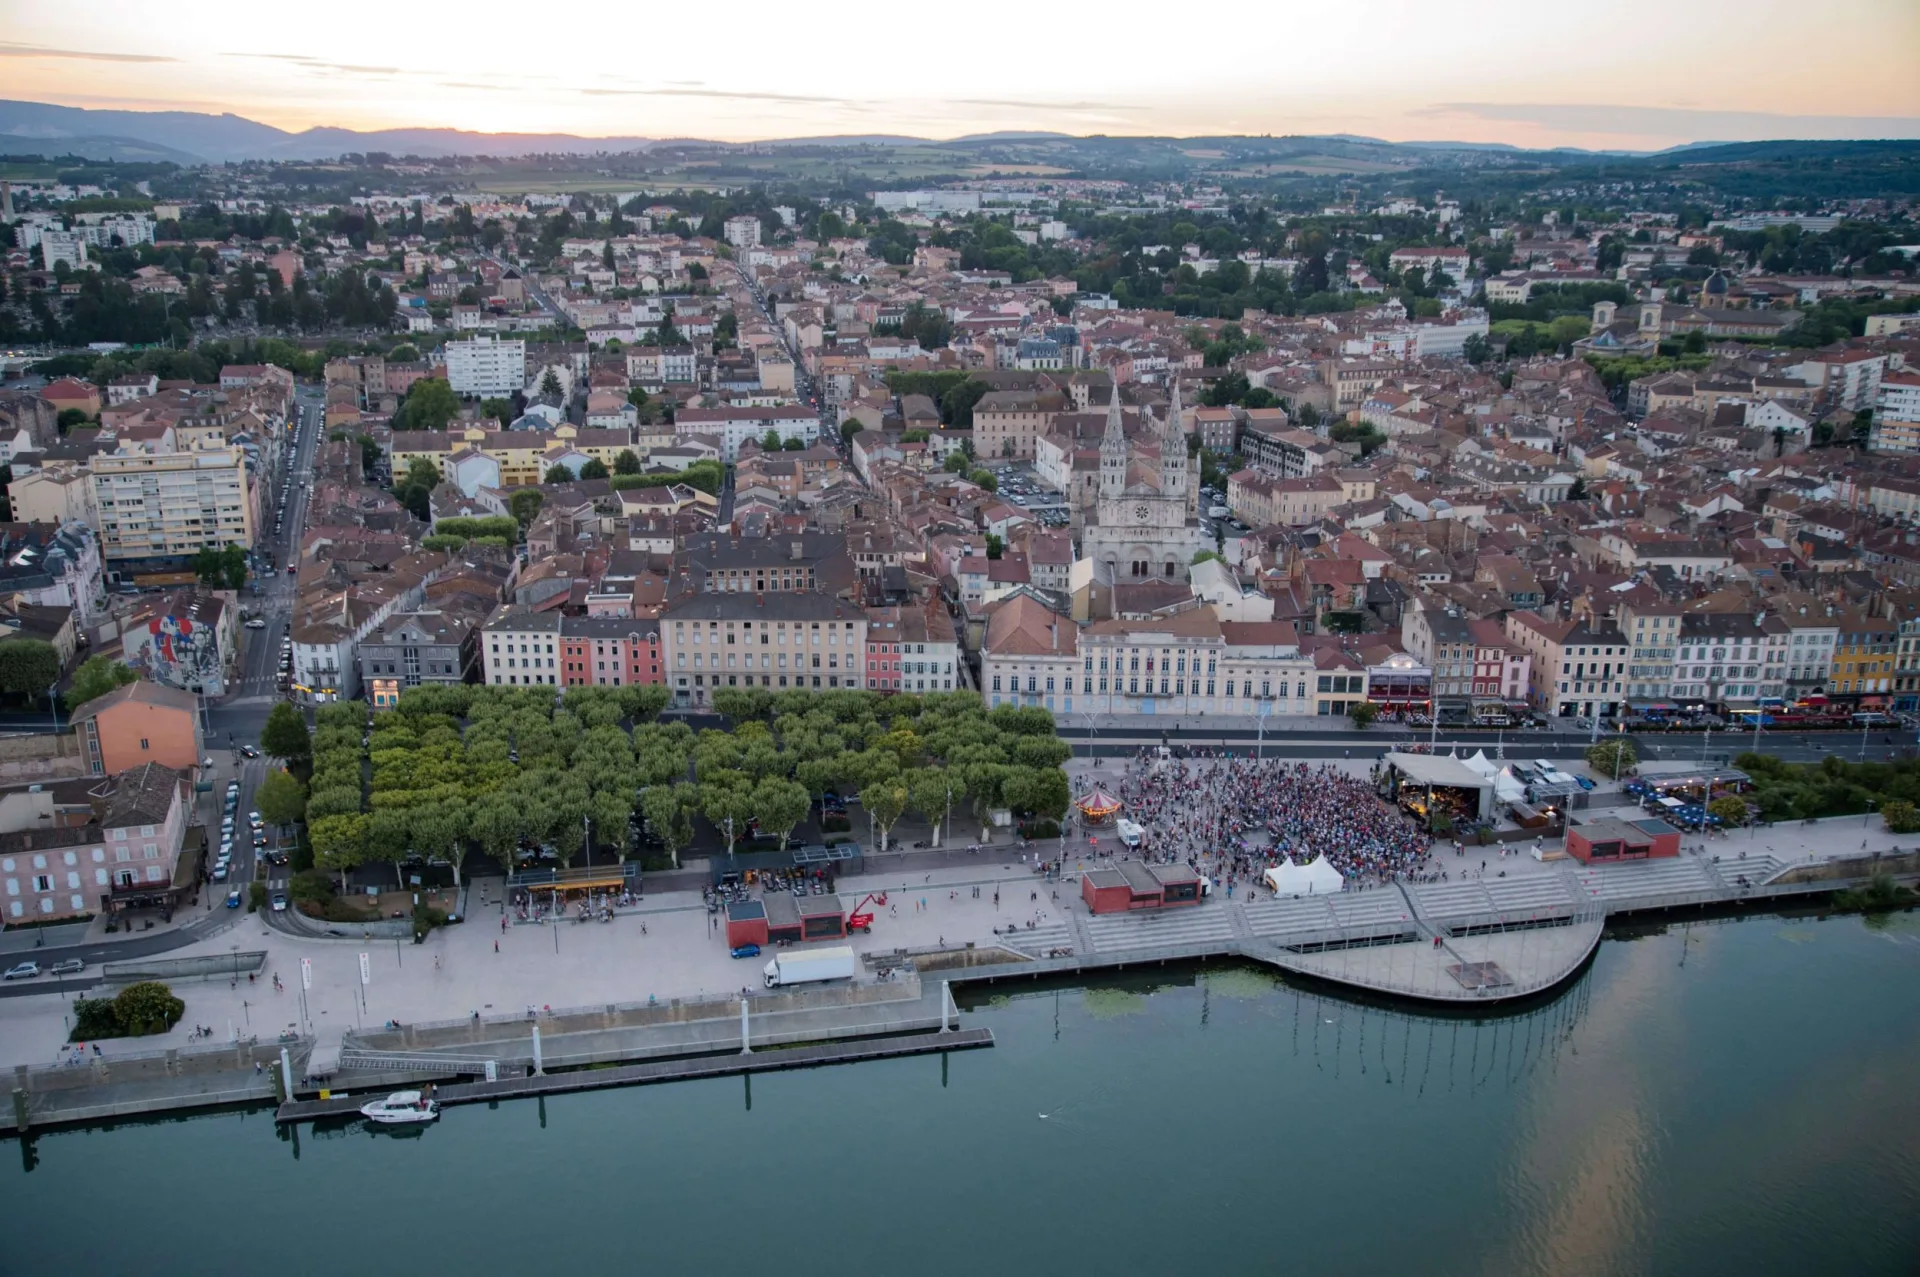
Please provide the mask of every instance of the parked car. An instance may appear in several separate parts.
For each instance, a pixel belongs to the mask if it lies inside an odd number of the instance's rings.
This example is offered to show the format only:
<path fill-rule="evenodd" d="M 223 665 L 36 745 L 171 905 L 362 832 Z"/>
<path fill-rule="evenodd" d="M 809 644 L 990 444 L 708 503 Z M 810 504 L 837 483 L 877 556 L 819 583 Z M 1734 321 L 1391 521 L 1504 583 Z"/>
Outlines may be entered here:
<path fill-rule="evenodd" d="M 757 957 L 760 953 L 760 946 L 751 943 L 735 947 L 730 950 L 730 957 L 740 959 Z M 12 978 L 10 972 L 8 978 Z"/>
<path fill-rule="evenodd" d="M 224 882 L 228 879 L 230 872 L 230 867 L 224 863 L 216 866 L 212 874 L 212 880 L 218 882 Z"/>
<path fill-rule="evenodd" d="M 27 961 L 18 964 L 6 970 L 3 978 L 9 981 L 13 980 L 38 977 L 42 972 L 37 962 Z"/>
<path fill-rule="evenodd" d="M 48 974 L 55 977 L 83 973 L 86 963 L 79 959 L 69 959 L 53 964 L 48 970 Z"/>

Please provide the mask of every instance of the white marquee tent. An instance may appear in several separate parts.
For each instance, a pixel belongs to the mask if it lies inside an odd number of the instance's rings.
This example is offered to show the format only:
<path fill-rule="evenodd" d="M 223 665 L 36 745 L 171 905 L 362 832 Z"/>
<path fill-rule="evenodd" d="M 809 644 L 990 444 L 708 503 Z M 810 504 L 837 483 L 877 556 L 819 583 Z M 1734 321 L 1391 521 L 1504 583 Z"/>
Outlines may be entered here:
<path fill-rule="evenodd" d="M 1322 857 L 1318 857 L 1304 866 L 1283 859 L 1281 863 L 1265 871 L 1264 880 L 1277 895 L 1294 896 L 1337 893 L 1344 889 L 1344 877 Z"/>

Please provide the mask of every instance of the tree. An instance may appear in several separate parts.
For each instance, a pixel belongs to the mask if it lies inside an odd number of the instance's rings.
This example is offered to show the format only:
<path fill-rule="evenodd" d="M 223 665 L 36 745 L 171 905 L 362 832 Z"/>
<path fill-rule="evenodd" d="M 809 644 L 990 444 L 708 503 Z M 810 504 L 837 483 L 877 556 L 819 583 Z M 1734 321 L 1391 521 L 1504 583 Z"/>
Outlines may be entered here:
<path fill-rule="evenodd" d="M 928 767 L 916 770 L 908 775 L 908 787 L 911 806 L 927 818 L 934 826 L 933 846 L 941 846 L 951 822 L 951 809 L 954 798 L 966 795 L 964 780 L 950 767 Z"/>
<path fill-rule="evenodd" d="M 1470 363 L 1476 365 L 1483 363 L 1490 357 L 1491 347 L 1485 337 L 1477 333 L 1469 336 L 1463 344 L 1462 356 Z"/>
<path fill-rule="evenodd" d="M 793 829 L 809 813 L 811 802 L 809 792 L 801 784 L 776 776 L 768 776 L 754 787 L 752 800 L 755 816 L 763 833 L 776 835 L 780 838 L 781 850 L 785 851 Z"/>
<path fill-rule="evenodd" d="M 711 495 L 718 495 L 726 482 L 725 466 L 717 460 L 703 459 L 688 465 L 681 475 L 682 481 Z"/>
<path fill-rule="evenodd" d="M 887 841 L 890 830 L 904 812 L 909 802 L 909 789 L 905 782 L 897 775 L 867 784 L 860 792 L 860 801 L 881 832 L 880 849 L 883 853 L 887 850 Z"/>
<path fill-rule="evenodd" d="M 1191 560 L 1191 565 L 1196 566 L 1207 561 L 1225 563 L 1224 557 L 1220 552 L 1212 550 L 1203 550 L 1195 553 Z"/>
<path fill-rule="evenodd" d="M 166 984 L 155 981 L 144 981 L 127 986 L 113 1000 L 114 1014 L 123 1034 L 135 1036 L 167 1032 L 184 1015 L 184 1001 L 174 995 Z"/>
<path fill-rule="evenodd" d="M 1370 701 L 1361 700 L 1353 703 L 1349 708 L 1348 715 L 1356 730 L 1366 730 L 1377 717 L 1378 707 Z"/>
<path fill-rule="evenodd" d="M 88 423 L 90 419 L 84 410 L 77 408 L 68 408 L 60 411 L 56 419 L 57 428 L 59 433 L 64 435 L 74 428 Z"/>
<path fill-rule="evenodd" d="M 536 489 L 528 488 L 520 488 L 513 492 L 508 500 L 509 510 L 513 517 L 520 525 L 523 530 L 531 524 L 544 503 L 544 494 Z"/>
<path fill-rule="evenodd" d="M 11 638 L 0 641 L 0 692 L 23 694 L 30 697 L 47 694 L 60 677 L 61 663 L 58 652 L 51 643 L 31 638 Z"/>
<path fill-rule="evenodd" d="M 748 822 L 754 817 L 753 790 L 742 775 L 735 773 L 725 780 L 702 781 L 698 788 L 701 812 L 725 837 L 728 856 L 732 857 L 737 840 L 746 834 Z"/>
<path fill-rule="evenodd" d="M 621 475 L 639 475 L 643 469 L 641 460 L 632 449 L 623 449 L 616 456 L 614 466 L 614 473 Z"/>
<path fill-rule="evenodd" d="M 311 821 L 309 828 L 310 841 L 314 851 L 316 867 L 339 875 L 340 891 L 344 894 L 347 889 L 347 873 L 364 860 L 367 817 L 363 812 L 337 815 Z"/>
<path fill-rule="evenodd" d="M 675 869 L 679 868 L 679 852 L 693 839 L 690 812 L 696 798 L 696 788 L 686 781 L 671 785 L 651 785 L 642 793 L 641 810 L 649 831 L 665 848 Z"/>
<path fill-rule="evenodd" d="M 246 551 L 236 544 L 223 547 L 204 547 L 197 552 L 193 561 L 193 569 L 201 584 L 214 588 L 241 589 L 249 575 Z"/>
<path fill-rule="evenodd" d="M 850 445 L 854 435 L 865 429 L 864 424 L 857 419 L 849 417 L 841 422 L 840 431 L 843 444 Z"/>
<path fill-rule="evenodd" d="M 290 762 L 304 761 L 312 757 L 312 740 L 305 721 L 299 710 L 289 702 L 279 702 L 274 705 L 261 732 L 260 745 L 263 751 L 272 756 Z"/>
<path fill-rule="evenodd" d="M 998 479 L 992 472 L 983 468 L 974 470 L 967 475 L 967 480 L 991 493 L 997 493 Z"/>
<path fill-rule="evenodd" d="M 990 560 L 997 560 L 1001 558 L 1004 551 L 1004 544 L 1002 539 L 998 534 L 989 533 L 986 537 L 986 557 Z"/>
<path fill-rule="evenodd" d="M 541 396 L 557 399 L 563 397 L 563 386 L 556 369 L 549 367 L 544 371 L 539 388 Z"/>
<path fill-rule="evenodd" d="M 306 818 L 308 788 L 284 769 L 277 769 L 269 773 L 255 790 L 254 803 L 266 822 L 278 825 L 298 824 Z"/>
<path fill-rule="evenodd" d="M 125 664 L 103 655 L 90 658 L 76 671 L 65 695 L 69 711 L 116 688 L 135 681 L 138 675 Z"/>
<path fill-rule="evenodd" d="M 365 826 L 365 859 L 369 861 L 382 861 L 392 865 L 397 887 L 405 886 L 402 864 L 411 846 L 413 813 L 408 808 L 390 807 L 373 811 L 368 815 Z"/>
<path fill-rule="evenodd" d="M 1726 795 L 1710 801 L 1706 807 L 1709 814 L 1719 819 L 1724 827 L 1738 827 L 1746 824 L 1749 816 L 1748 804 L 1742 799 L 1730 795 Z"/>
<path fill-rule="evenodd" d="M 504 426 L 510 423 L 514 418 L 512 401 L 506 398 L 490 397 L 483 400 L 479 410 L 483 418 L 492 418 Z"/>
<path fill-rule="evenodd" d="M 770 427 L 759 442 L 763 451 L 770 453 L 780 451 L 782 444 L 781 437 L 777 429 Z"/>
<path fill-rule="evenodd" d="M 1611 779 L 1617 780 L 1638 765 L 1637 752 L 1633 741 L 1623 734 L 1599 742 L 1589 747 L 1586 753 L 1586 760 L 1594 771 Z"/>
<path fill-rule="evenodd" d="M 563 464 L 556 464 L 548 468 L 544 476 L 544 482 L 548 484 L 564 484 L 573 482 L 575 478 L 573 471 Z"/>
<path fill-rule="evenodd" d="M 590 459 L 580 468 L 579 475 L 580 480 L 597 480 L 606 479 L 610 476 L 607 466 L 598 459 Z"/>
<path fill-rule="evenodd" d="M 447 382 L 439 378 L 425 378 L 414 382 L 398 415 L 401 428 L 415 430 L 442 430 L 459 413 L 460 407 L 458 399 Z"/>

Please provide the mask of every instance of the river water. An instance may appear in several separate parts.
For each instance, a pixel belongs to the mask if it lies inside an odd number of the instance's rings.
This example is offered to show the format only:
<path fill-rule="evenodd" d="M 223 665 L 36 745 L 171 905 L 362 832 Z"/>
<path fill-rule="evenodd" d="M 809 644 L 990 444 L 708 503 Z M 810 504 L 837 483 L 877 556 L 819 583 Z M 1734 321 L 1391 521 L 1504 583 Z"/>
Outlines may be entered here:
<path fill-rule="evenodd" d="M 1028 1274 L 1317 1273 L 1500 1274 L 1910 1274 L 1920 1268 L 1920 916 L 1886 923 L 1770 916 L 1612 935 L 1574 987 L 1525 1013 L 1490 1019 L 1437 1018 L 1348 1001 L 1235 965 L 980 997 L 966 1020 L 995 1031 L 996 1048 L 956 1055 L 450 1109 L 433 1128 L 398 1135 L 358 1125 L 280 1132 L 263 1110 L 43 1134 L 0 1157 L 0 1272 L 531 1274 L 535 1273 Z"/>

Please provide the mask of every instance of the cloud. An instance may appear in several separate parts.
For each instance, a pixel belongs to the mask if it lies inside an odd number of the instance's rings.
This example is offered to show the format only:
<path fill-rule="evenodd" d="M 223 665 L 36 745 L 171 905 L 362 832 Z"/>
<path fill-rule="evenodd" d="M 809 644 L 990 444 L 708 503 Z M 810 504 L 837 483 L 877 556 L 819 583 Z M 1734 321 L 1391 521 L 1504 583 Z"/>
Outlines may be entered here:
<path fill-rule="evenodd" d="M 588 88 L 580 90 L 583 95 L 600 96 L 682 97 L 760 101 L 794 104 L 824 104 L 850 106 L 865 105 L 857 100 L 839 97 L 688 88 L 622 89 L 606 88 Z"/>
<path fill-rule="evenodd" d="M 1920 118 L 1805 115 L 1614 104 L 1545 104 L 1441 103 L 1410 111 L 1411 116 L 1430 118 L 1463 118 L 1512 123 L 1527 123 L 1554 130 L 1634 138 L 1657 137 L 1678 141 L 1876 138 L 1920 138 Z"/>
<path fill-rule="evenodd" d="M 1002 107 L 1043 111 L 1052 110 L 1075 111 L 1134 111 L 1142 108 L 1131 106 L 1098 102 L 1056 102 L 1008 99 L 955 98 L 943 100 L 955 105 Z"/>
<path fill-rule="evenodd" d="M 347 73 L 377 75 L 403 75 L 402 68 L 338 63 L 303 55 L 239 53 L 228 53 L 223 56 L 283 61 L 308 69 L 340 71 Z"/>
<path fill-rule="evenodd" d="M 118 53 L 114 52 L 60 49 L 14 42 L 0 41 L 0 57 L 25 58 L 51 58 L 133 63 L 174 63 L 180 60 L 169 56 Z"/>

